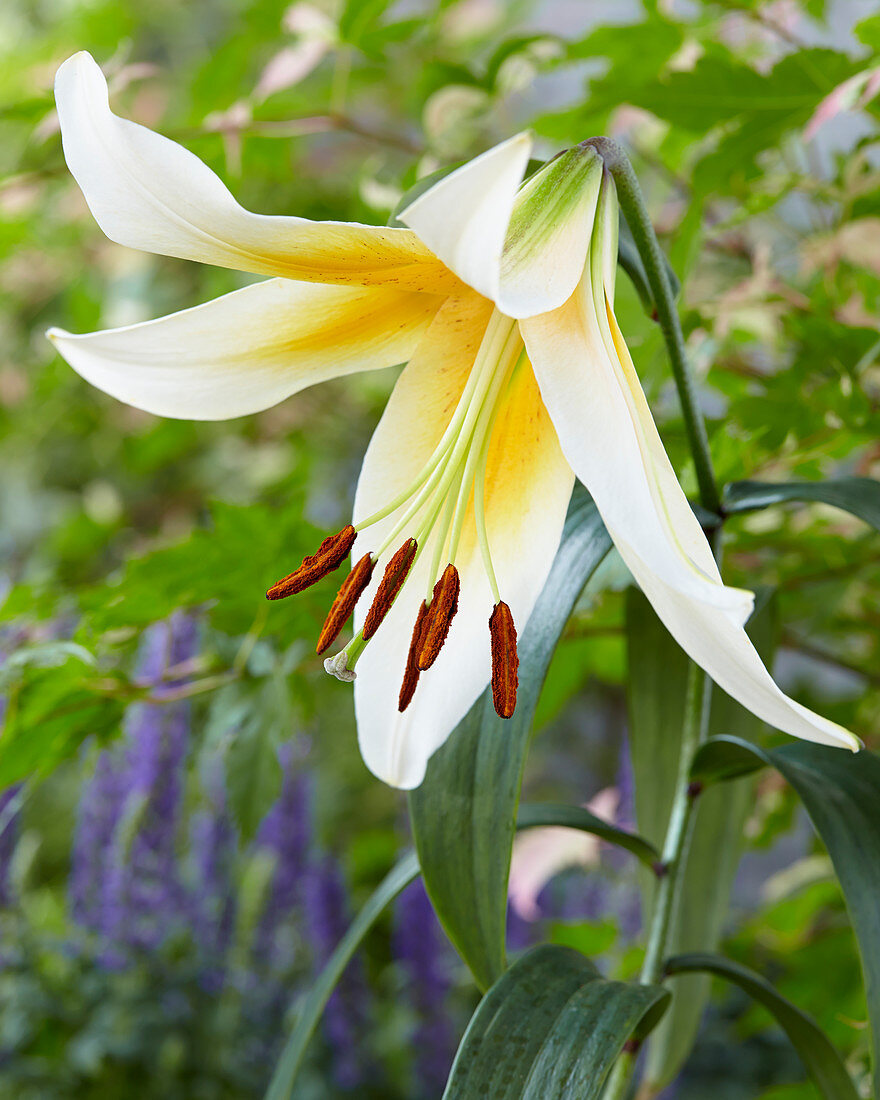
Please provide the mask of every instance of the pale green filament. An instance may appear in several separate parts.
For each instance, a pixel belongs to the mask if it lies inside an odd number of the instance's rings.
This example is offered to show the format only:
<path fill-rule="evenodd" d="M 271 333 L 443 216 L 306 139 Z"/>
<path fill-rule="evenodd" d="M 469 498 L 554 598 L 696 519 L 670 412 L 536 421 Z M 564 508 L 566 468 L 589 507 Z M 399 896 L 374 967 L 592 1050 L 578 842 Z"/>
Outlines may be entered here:
<path fill-rule="evenodd" d="M 379 557 L 411 526 L 415 518 L 431 498 L 445 498 L 458 471 L 463 457 L 471 441 L 475 425 L 483 408 L 487 392 L 496 386 L 499 372 L 499 362 L 515 330 L 516 322 L 496 312 L 490 320 L 472 374 L 478 376 L 467 403 L 460 399 L 458 408 L 465 408 L 454 447 L 443 456 L 407 510 L 387 536 L 381 548 L 376 553 Z M 515 332 L 517 344 L 520 336 Z"/>
<path fill-rule="evenodd" d="M 474 477 L 475 468 L 489 436 L 504 392 L 517 362 L 524 353 L 518 331 L 514 331 L 508 339 L 491 387 L 482 408 L 472 436 L 468 441 L 468 454 L 460 484 L 457 504 L 450 537 L 449 554 L 450 560 L 454 561 L 457 551 Z"/>
<path fill-rule="evenodd" d="M 404 505 L 408 505 L 372 557 L 377 560 L 404 536 L 416 539 L 417 547 L 409 572 L 414 569 L 432 533 L 435 538 L 426 601 L 430 603 L 446 549 L 450 563 L 455 560 L 470 497 L 473 490 L 477 536 L 487 576 L 495 598 L 499 603 L 498 586 L 491 560 L 485 524 L 484 483 L 492 429 L 510 380 L 519 364 L 526 359 L 517 322 L 495 311 L 490 318 L 470 373 L 452 417 L 428 461 L 411 484 L 382 509 L 356 525 L 358 532 L 386 518 Z M 353 670 L 367 643 L 361 629 L 344 648 L 346 670 Z"/>
<path fill-rule="evenodd" d="M 355 528 L 359 531 L 384 519 L 412 497 L 435 470 L 450 448 L 469 409 L 478 383 L 486 384 L 485 377 L 491 374 L 493 363 L 492 352 L 504 329 L 505 339 L 510 320 L 495 310 L 490 318 L 474 363 L 453 415 L 441 438 L 424 467 L 411 484 L 379 511 L 356 524 Z"/>
<path fill-rule="evenodd" d="M 499 588 L 491 557 L 485 518 L 485 482 L 490 436 L 487 435 L 475 476 L 474 495 L 474 513 L 477 535 L 485 572 L 493 594 L 494 601 L 496 605 L 500 602 Z"/>

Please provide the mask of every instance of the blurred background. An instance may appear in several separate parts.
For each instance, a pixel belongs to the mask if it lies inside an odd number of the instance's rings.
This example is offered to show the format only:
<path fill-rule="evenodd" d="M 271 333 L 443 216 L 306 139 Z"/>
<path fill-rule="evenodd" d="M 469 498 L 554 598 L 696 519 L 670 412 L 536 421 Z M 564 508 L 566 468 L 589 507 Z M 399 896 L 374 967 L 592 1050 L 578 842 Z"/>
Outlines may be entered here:
<path fill-rule="evenodd" d="M 384 223 L 405 188 L 439 165 L 462 159 L 529 125 L 545 156 L 596 133 L 616 136 L 631 154 L 664 245 L 683 284 L 681 307 L 691 357 L 701 378 L 717 470 L 723 479 L 880 475 L 880 148 L 877 121 L 880 20 L 874 0 L 513 0 L 313 0 L 288 6 L 278 0 L 14 0 L 0 6 L 0 1029 L 0 1098 L 260 1098 L 299 1002 L 355 910 L 408 843 L 404 798 L 369 776 L 357 752 L 350 691 L 325 676 L 312 646 L 335 582 L 269 607 L 262 592 L 348 517 L 360 459 L 394 379 L 394 370 L 323 385 L 259 415 L 218 424 L 162 421 L 95 392 L 55 355 L 42 333 L 53 323 L 78 332 L 139 321 L 202 302 L 247 281 L 232 272 L 129 251 L 104 239 L 64 165 L 50 87 L 59 62 L 88 48 L 108 73 L 115 110 L 186 144 L 219 172 L 243 205 L 259 212 Z M 725 571 L 730 583 L 774 592 L 778 678 L 785 688 L 877 745 L 880 732 L 880 571 L 874 532 L 843 513 L 820 506 L 738 517 L 729 524 Z M 436 1100 L 477 995 L 415 884 L 376 927 L 330 1003 L 297 1096 Z M 858 962 L 839 891 L 790 790 L 767 774 L 750 805 L 724 950 L 766 974 L 825 1027 L 858 1070 L 867 1048 Z M 629 824 L 634 810 L 626 744 L 625 568 L 611 556 L 589 586 L 554 658 L 540 707 L 525 789 L 535 798 L 584 803 Z M 539 842 L 516 858 L 511 950 L 543 938 L 575 945 L 618 975 L 637 972 L 641 918 L 635 869 L 602 849 L 578 847 L 548 884 L 559 862 Z M 817 1095 L 770 1018 L 737 994 L 717 990 L 692 1058 L 667 1097 L 796 1100 Z M 622 276 L 618 314 L 671 456 L 689 492 L 695 484 L 659 335 Z"/>

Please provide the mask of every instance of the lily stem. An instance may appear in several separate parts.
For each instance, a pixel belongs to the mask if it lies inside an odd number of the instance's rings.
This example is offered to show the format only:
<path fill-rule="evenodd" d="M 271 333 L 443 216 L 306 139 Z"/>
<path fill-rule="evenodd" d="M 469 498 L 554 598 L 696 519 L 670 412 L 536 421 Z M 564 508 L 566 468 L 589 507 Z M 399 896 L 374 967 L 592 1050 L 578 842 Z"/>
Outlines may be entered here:
<path fill-rule="evenodd" d="M 695 751 L 707 737 L 711 697 L 711 682 L 699 666 L 691 661 L 689 669 L 678 772 L 671 810 L 659 865 L 655 869 L 657 881 L 640 981 L 644 984 L 657 984 L 663 979 L 670 930 L 679 900 L 682 875 L 687 859 L 697 798 L 700 792 L 690 779 L 690 767 Z M 626 1049 L 615 1064 L 602 1100 L 622 1100 L 628 1094 L 631 1075 L 635 1067 L 636 1050 Z"/>
<path fill-rule="evenodd" d="M 690 845 L 695 808 L 702 787 L 692 782 L 690 772 L 696 750 L 708 739 L 712 689 L 712 681 L 697 664 L 689 663 L 678 768 L 672 803 L 659 864 L 655 868 L 657 879 L 644 958 L 639 981 L 644 984 L 656 984 L 663 980 L 670 933 L 680 900 L 682 879 Z M 636 1051 L 628 1048 L 617 1060 L 603 1095 L 603 1100 L 621 1100 L 628 1095 L 630 1078 L 635 1067 Z M 710 544 L 717 560 L 721 553 L 720 529 L 716 528 L 710 536 Z"/>
<path fill-rule="evenodd" d="M 658 880 L 640 980 L 645 984 L 654 984 L 662 979 L 670 928 L 679 897 L 681 877 L 689 849 L 694 810 L 700 789 L 690 782 L 690 768 L 696 749 L 707 739 L 711 694 L 711 682 L 699 666 L 692 662 L 689 667 L 685 711 L 677 779 L 658 874 Z"/>
<path fill-rule="evenodd" d="M 594 137 L 583 144 L 594 147 L 602 158 L 616 185 L 620 207 L 626 219 L 645 269 L 655 306 L 656 318 L 664 337 L 679 397 L 697 477 L 701 505 L 716 514 L 720 513 L 721 503 L 714 472 L 704 419 L 698 406 L 694 376 L 687 355 L 680 321 L 661 250 L 632 165 L 620 145 L 608 138 Z"/>

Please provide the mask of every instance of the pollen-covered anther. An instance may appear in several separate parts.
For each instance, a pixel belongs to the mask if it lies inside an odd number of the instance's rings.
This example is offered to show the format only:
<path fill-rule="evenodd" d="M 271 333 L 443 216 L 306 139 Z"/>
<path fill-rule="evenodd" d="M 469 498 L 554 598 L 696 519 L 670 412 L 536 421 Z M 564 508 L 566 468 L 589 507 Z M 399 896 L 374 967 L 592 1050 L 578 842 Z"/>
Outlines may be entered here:
<path fill-rule="evenodd" d="M 494 707 L 499 717 L 509 719 L 515 711 L 518 679 L 517 634 L 509 606 L 502 601 L 495 605 L 489 621 L 491 640 L 492 673 L 491 682 Z"/>
<path fill-rule="evenodd" d="M 359 598 L 370 582 L 375 564 L 372 554 L 368 553 L 358 561 L 341 586 L 322 627 L 316 646 L 316 653 L 321 654 L 334 642 L 350 617 Z"/>
<path fill-rule="evenodd" d="M 367 640 L 375 634 L 391 607 L 411 568 L 418 548 L 417 540 L 410 538 L 397 550 L 388 563 L 364 623 L 362 631 L 363 639 Z"/>
<path fill-rule="evenodd" d="M 425 622 L 428 612 L 427 602 L 423 600 L 415 622 L 399 697 L 398 708 L 401 713 L 405 711 L 412 700 L 419 680 L 420 672 L 417 657 L 421 644 Z"/>
<path fill-rule="evenodd" d="M 460 588 L 460 580 L 458 572 L 454 565 L 449 564 L 440 578 L 434 586 L 431 603 L 427 611 L 427 616 L 417 658 L 418 669 L 424 671 L 430 668 L 436 660 L 449 632 L 451 622 L 457 611 Z"/>
<path fill-rule="evenodd" d="M 357 535 L 355 528 L 349 524 L 336 534 L 325 538 L 314 554 L 306 556 L 297 570 L 273 584 L 266 593 L 268 600 L 277 600 L 303 591 L 337 568 L 348 555 Z"/>

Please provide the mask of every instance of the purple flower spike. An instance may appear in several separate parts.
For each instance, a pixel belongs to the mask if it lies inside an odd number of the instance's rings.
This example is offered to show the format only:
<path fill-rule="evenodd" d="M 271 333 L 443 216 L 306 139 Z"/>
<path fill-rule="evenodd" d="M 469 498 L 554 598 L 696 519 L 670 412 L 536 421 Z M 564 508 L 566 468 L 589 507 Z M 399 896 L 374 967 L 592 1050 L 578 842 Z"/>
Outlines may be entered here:
<path fill-rule="evenodd" d="M 176 857 L 186 759 L 190 730 L 190 710 L 187 701 L 136 704 L 129 707 L 125 717 L 125 754 L 122 760 L 103 752 L 81 803 L 71 886 L 71 903 L 74 917 L 86 927 L 101 933 L 107 942 L 102 957 L 106 965 L 121 965 L 127 949 L 154 950 L 185 915 L 186 905 Z M 191 617 L 176 613 L 168 623 L 155 624 L 144 632 L 136 680 L 159 697 L 178 684 L 164 680 L 168 668 L 191 659 L 196 653 L 197 629 Z"/>
<path fill-rule="evenodd" d="M 367 1074 L 357 1055 L 363 1044 L 367 1006 L 368 989 L 359 961 L 356 957 L 348 966 L 327 1003 L 323 1018 L 323 1030 L 333 1052 L 332 1070 L 334 1081 L 341 1090 L 354 1090 L 364 1084 Z M 312 868 L 307 878 L 304 901 L 310 937 L 315 954 L 316 972 L 323 967 L 351 923 L 345 886 L 339 866 L 328 856 Z"/>
<path fill-rule="evenodd" d="M 444 1089 L 456 1048 L 456 1038 L 447 1009 L 448 996 L 451 984 L 449 976 L 450 956 L 448 946 L 421 881 L 415 881 L 400 895 L 396 908 L 395 955 L 405 971 L 407 994 L 416 1014 L 417 1021 L 411 1044 L 415 1053 L 414 1080 L 417 1084 L 416 1096 L 428 1098 L 438 1097 Z"/>
<path fill-rule="evenodd" d="M 285 937 L 284 932 L 296 908 L 302 904 L 309 849 L 312 839 L 311 814 L 311 790 L 308 776 L 294 769 L 293 751 L 289 745 L 280 748 L 279 757 L 283 773 L 282 786 L 279 796 L 262 821 L 256 837 L 257 846 L 271 853 L 276 863 L 255 940 L 254 952 L 256 959 L 277 971 L 286 969 L 292 963 L 290 937 Z"/>
<path fill-rule="evenodd" d="M 68 884 L 68 896 L 73 919 L 84 928 L 95 933 L 107 933 L 109 923 L 104 905 L 105 876 L 124 797 L 124 780 L 118 759 L 110 750 L 103 750 L 98 757 L 94 773 L 82 789 L 78 809 L 71 856 L 71 866 Z"/>
<path fill-rule="evenodd" d="M 233 883 L 234 864 L 237 848 L 237 837 L 227 809 L 221 763 L 218 758 L 209 771 L 205 784 L 208 807 L 193 817 L 190 833 L 190 847 L 195 879 L 193 895 L 189 902 L 192 937 L 207 961 L 203 979 L 205 987 L 218 992 L 225 980 L 224 958 L 229 947 L 235 919 L 236 899 Z"/>
<path fill-rule="evenodd" d="M 11 863 L 17 841 L 19 817 L 16 801 L 21 789 L 21 784 L 14 784 L 0 794 L 0 907 L 6 907 L 12 903 Z"/>

